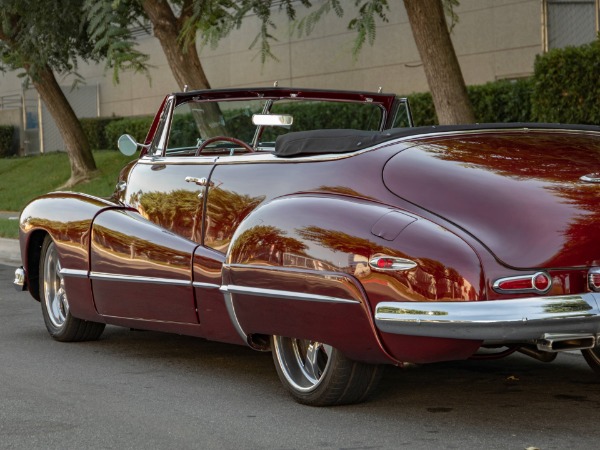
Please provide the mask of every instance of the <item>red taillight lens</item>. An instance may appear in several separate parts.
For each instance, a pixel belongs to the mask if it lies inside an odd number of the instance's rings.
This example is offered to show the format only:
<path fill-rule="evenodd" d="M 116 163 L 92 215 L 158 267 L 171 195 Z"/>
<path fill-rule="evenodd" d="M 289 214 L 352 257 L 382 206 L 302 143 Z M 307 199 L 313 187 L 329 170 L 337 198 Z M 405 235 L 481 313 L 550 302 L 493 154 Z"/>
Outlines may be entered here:
<path fill-rule="evenodd" d="M 589 285 L 590 289 L 596 292 L 600 292 L 600 268 L 594 268 L 589 270 L 588 277 Z"/>
<path fill-rule="evenodd" d="M 550 287 L 551 281 L 548 275 L 541 273 L 536 275 L 533 279 L 533 284 L 534 288 L 540 291 L 545 291 Z"/>
<path fill-rule="evenodd" d="M 501 293 L 544 293 L 550 289 L 552 282 L 548 274 L 543 272 L 539 272 L 532 275 L 526 275 L 504 278 L 497 280 L 493 285 L 494 291 Z"/>
<path fill-rule="evenodd" d="M 408 259 L 398 257 L 394 257 L 385 255 L 378 255 L 371 258 L 369 262 L 370 267 L 376 270 L 389 271 L 401 271 L 410 270 L 418 266 L 417 265 L 416 262 Z"/>
<path fill-rule="evenodd" d="M 376 261 L 377 268 L 381 269 L 392 268 L 393 264 L 394 261 L 390 258 L 381 258 Z"/>

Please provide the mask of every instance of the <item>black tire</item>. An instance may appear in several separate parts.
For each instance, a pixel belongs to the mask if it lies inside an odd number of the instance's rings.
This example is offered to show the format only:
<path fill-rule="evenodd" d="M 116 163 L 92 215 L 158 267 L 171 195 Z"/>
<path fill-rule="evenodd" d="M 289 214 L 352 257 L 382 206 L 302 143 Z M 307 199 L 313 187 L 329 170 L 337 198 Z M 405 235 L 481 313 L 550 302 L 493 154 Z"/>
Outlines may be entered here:
<path fill-rule="evenodd" d="M 595 348 L 581 350 L 583 356 L 590 367 L 598 375 L 600 375 L 600 346 L 593 347 Z"/>
<path fill-rule="evenodd" d="M 61 272 L 61 266 L 55 244 L 47 235 L 42 246 L 40 258 L 39 276 L 42 313 L 46 327 L 50 335 L 58 341 L 67 342 L 97 340 L 105 329 L 105 324 L 87 321 L 75 318 L 71 315 Z"/>
<path fill-rule="evenodd" d="M 277 372 L 282 383 L 295 400 L 302 404 L 314 406 L 327 406 L 358 403 L 367 399 L 374 392 L 383 373 L 384 366 L 360 363 L 350 360 L 335 348 L 318 342 L 277 336 L 273 336 L 271 340 L 273 357 Z"/>

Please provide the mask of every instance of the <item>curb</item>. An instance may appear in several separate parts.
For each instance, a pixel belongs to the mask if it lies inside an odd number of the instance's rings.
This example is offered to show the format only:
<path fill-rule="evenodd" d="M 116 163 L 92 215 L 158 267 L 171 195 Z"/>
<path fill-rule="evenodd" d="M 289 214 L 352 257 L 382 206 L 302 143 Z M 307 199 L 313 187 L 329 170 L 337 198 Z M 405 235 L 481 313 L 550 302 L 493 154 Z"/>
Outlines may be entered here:
<path fill-rule="evenodd" d="M 15 239 L 0 238 L 0 264 L 2 264 L 16 267 L 21 265 L 21 259 L 19 241 Z"/>

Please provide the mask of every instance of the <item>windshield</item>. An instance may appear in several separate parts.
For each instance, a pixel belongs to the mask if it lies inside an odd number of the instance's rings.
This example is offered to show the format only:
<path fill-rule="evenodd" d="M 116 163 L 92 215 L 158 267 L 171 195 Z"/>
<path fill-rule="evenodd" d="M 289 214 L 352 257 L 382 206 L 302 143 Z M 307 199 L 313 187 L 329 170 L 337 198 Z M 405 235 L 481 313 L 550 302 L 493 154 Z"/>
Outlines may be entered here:
<path fill-rule="evenodd" d="M 232 137 L 243 141 L 254 147 L 259 151 L 272 151 L 277 136 L 294 131 L 303 131 L 321 129 L 342 129 L 379 130 L 385 118 L 385 111 L 380 105 L 372 103 L 297 99 L 287 99 L 261 99 L 211 102 L 205 101 L 191 101 L 178 105 L 174 110 L 170 130 L 168 145 L 166 150 L 167 154 L 194 152 L 205 140 L 218 136 Z M 293 124 L 283 127 L 261 126 L 253 125 L 252 118 L 253 114 L 287 114 L 293 117 Z M 231 144 L 215 142 L 202 150 L 204 154 L 232 147 Z"/>

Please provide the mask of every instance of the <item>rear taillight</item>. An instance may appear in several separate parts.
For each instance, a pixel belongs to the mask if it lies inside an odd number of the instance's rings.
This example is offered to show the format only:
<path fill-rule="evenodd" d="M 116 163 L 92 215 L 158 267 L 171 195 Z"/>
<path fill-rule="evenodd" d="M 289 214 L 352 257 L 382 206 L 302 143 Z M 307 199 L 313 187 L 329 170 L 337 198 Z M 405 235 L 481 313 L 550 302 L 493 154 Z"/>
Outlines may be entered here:
<path fill-rule="evenodd" d="M 376 270 L 387 271 L 400 271 L 409 270 L 414 268 L 418 265 L 413 261 L 408 259 L 383 255 L 378 255 L 370 259 L 369 263 L 370 267 Z"/>
<path fill-rule="evenodd" d="M 593 268 L 589 270 L 588 275 L 588 284 L 590 289 L 595 292 L 600 292 L 600 268 Z"/>
<path fill-rule="evenodd" d="M 542 294 L 548 291 L 552 285 L 552 281 L 549 275 L 544 272 L 539 272 L 532 275 L 531 274 L 502 278 L 495 281 L 493 285 L 494 290 L 499 293 L 535 293 Z"/>

